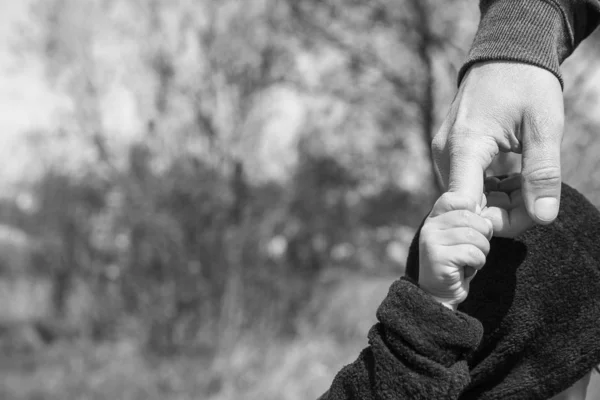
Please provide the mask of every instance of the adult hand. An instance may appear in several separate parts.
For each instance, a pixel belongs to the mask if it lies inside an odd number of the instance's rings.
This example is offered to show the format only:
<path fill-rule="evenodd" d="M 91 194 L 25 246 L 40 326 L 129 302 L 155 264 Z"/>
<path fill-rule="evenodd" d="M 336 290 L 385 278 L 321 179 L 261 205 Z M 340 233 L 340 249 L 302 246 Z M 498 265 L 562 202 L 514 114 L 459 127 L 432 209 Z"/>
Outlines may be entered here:
<path fill-rule="evenodd" d="M 432 143 L 434 160 L 439 177 L 450 192 L 460 193 L 477 202 L 482 197 L 484 172 L 499 152 L 511 152 L 522 153 L 522 190 L 525 207 L 533 221 L 540 224 L 548 224 L 556 218 L 559 206 L 561 184 L 560 152 L 563 130 L 564 115 L 563 98 L 560 83 L 554 75 L 545 69 L 523 63 L 494 61 L 475 64 L 464 77 L 449 113 Z"/>

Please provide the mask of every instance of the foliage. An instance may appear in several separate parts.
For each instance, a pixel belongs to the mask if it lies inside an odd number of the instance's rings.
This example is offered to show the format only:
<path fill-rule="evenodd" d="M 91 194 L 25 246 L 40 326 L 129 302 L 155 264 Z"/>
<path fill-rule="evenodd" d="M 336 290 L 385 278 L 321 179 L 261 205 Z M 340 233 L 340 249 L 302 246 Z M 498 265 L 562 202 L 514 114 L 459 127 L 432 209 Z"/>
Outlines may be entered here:
<path fill-rule="evenodd" d="M 365 343 L 361 340 L 391 276 L 401 275 L 408 242 L 439 190 L 432 171 L 428 145 L 453 95 L 455 76 L 476 25 L 475 4 L 460 0 L 443 5 L 423 0 L 327 1 L 302 0 L 214 1 L 36 0 L 19 47 L 42 64 L 47 82 L 66 102 L 57 124 L 27 135 L 41 166 L 39 174 L 27 177 L 19 191 L 31 201 L 7 200 L 0 203 L 0 222 L 24 239 L 18 248 L 0 236 L 3 254 L 2 276 L 15 269 L 51 282 L 50 314 L 27 327 L 26 349 L 43 342 L 57 345 L 42 352 L 39 369 L 32 364 L 33 389 L 22 389 L 18 376 L 7 377 L 8 397 L 76 398 L 89 394 L 91 398 L 186 398 L 199 393 L 223 399 L 246 393 L 251 398 L 277 398 L 280 386 L 292 387 L 290 398 L 300 398 L 314 381 L 314 398 L 336 371 Z M 579 134 L 566 136 L 566 175 L 598 203 L 596 157 L 579 157 L 579 153 L 594 154 L 590 144 L 598 123 L 588 113 L 594 98 L 573 96 L 591 76 L 570 66 L 565 75 L 579 77 L 566 92 L 570 124 Z M 55 371 L 64 386 L 57 390 L 44 386 Z M 76 337 L 85 344 L 70 350 L 65 342 Z M 590 51 L 580 55 L 582 66 L 597 55 Z"/>

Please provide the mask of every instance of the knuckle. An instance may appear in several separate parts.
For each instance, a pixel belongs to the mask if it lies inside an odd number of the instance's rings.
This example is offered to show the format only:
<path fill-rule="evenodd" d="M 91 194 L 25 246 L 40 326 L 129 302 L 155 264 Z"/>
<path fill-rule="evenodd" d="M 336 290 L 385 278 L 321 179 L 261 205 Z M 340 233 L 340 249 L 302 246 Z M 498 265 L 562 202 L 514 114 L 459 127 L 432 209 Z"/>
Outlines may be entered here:
<path fill-rule="evenodd" d="M 420 234 L 419 237 L 419 244 L 420 248 L 424 249 L 428 249 L 432 248 L 436 246 L 436 238 L 434 234 L 428 229 L 424 230 L 422 229 Z"/>
<path fill-rule="evenodd" d="M 491 162 L 490 156 L 492 159 L 498 151 L 498 141 L 502 138 L 497 134 L 493 134 L 498 130 L 497 123 L 470 121 L 467 123 L 457 123 L 453 128 L 447 140 L 448 151 L 453 158 L 470 157 L 476 158 L 481 162 Z"/>
<path fill-rule="evenodd" d="M 465 237 L 464 239 L 469 242 L 472 242 L 475 238 L 477 234 L 477 233 L 474 229 L 470 227 L 465 230 Z"/>
<path fill-rule="evenodd" d="M 485 265 L 486 261 L 486 256 L 480 251 L 478 252 L 479 256 L 479 268 L 483 267 Z"/>
<path fill-rule="evenodd" d="M 536 108 L 526 110 L 525 114 L 525 118 L 529 123 L 529 128 L 531 129 L 532 135 L 531 140 L 538 143 L 544 142 L 549 138 L 556 137 L 556 139 L 560 138 L 564 129 L 564 112 L 552 112 L 540 109 L 536 107 Z"/>
<path fill-rule="evenodd" d="M 561 171 L 559 166 L 555 165 L 548 165 L 524 171 L 523 174 L 526 180 L 531 184 L 537 186 L 556 186 L 560 185 L 561 181 Z"/>
<path fill-rule="evenodd" d="M 449 192 L 444 192 L 446 193 L 442 194 L 436 203 L 436 207 L 440 208 L 444 210 L 451 210 L 456 209 L 457 205 L 457 199 L 455 195 L 453 193 Z"/>
<path fill-rule="evenodd" d="M 447 192 L 442 195 L 438 201 L 440 203 L 444 206 L 449 210 L 462 210 L 467 213 L 469 212 L 467 210 L 475 210 L 475 201 L 465 196 L 461 196 L 461 195 L 454 192 Z"/>
<path fill-rule="evenodd" d="M 461 210 L 460 213 L 461 222 L 463 225 L 464 226 L 468 228 L 472 228 L 471 214 L 469 211 L 465 210 Z"/>
<path fill-rule="evenodd" d="M 419 239 L 419 243 L 420 247 L 428 247 L 431 243 L 431 235 L 428 230 L 423 228 L 420 233 Z"/>
<path fill-rule="evenodd" d="M 476 202 L 474 200 L 467 197 L 461 197 L 461 205 L 468 210 L 475 210 L 476 206 Z M 469 215 L 470 217 L 471 213 L 470 211 L 466 211 Z"/>
<path fill-rule="evenodd" d="M 448 138 L 448 150 L 452 157 L 458 157 L 463 156 L 467 153 L 472 153 L 473 148 L 472 143 L 476 136 L 471 133 L 467 133 L 463 132 L 461 133 L 457 133 L 453 135 Z"/>
<path fill-rule="evenodd" d="M 456 196 L 455 195 L 454 193 L 449 192 L 445 192 L 440 196 L 439 200 L 446 203 L 450 203 L 454 201 Z"/>
<path fill-rule="evenodd" d="M 477 136 L 477 132 L 485 131 L 486 130 L 483 123 L 470 119 L 464 118 L 459 118 L 452 127 L 450 136 L 449 137 L 449 143 L 459 143 L 466 138 L 471 138 Z M 458 142 L 455 141 L 458 139 Z"/>
<path fill-rule="evenodd" d="M 458 150 L 470 150 L 473 146 L 473 141 L 478 143 L 487 137 L 486 133 L 491 131 L 489 122 L 475 121 L 471 120 L 467 121 L 457 122 L 454 125 L 448 138 L 448 144 L 450 148 Z"/>
<path fill-rule="evenodd" d="M 471 245 L 469 245 L 468 248 L 468 254 L 471 258 L 476 259 L 478 258 L 478 250 L 475 246 Z"/>
<path fill-rule="evenodd" d="M 485 262 L 485 258 L 484 254 L 476 247 L 474 246 L 469 246 L 469 255 L 473 261 L 474 265 L 472 266 L 477 267 L 482 267 Z"/>
<path fill-rule="evenodd" d="M 453 283 L 454 283 L 455 279 L 454 275 L 450 272 L 449 271 L 445 271 L 440 274 L 441 281 L 442 280 L 445 284 L 449 285 Z"/>

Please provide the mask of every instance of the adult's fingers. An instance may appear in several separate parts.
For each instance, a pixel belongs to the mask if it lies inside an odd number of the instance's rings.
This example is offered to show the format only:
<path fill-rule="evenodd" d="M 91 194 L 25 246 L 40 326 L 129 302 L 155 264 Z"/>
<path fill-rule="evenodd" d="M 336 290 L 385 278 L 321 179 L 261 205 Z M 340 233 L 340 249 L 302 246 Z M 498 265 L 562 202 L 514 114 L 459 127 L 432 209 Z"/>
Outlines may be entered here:
<path fill-rule="evenodd" d="M 498 184 L 496 190 L 501 192 L 510 193 L 519 189 L 521 189 L 522 185 L 522 177 L 520 173 L 514 173 L 498 181 Z"/>
<path fill-rule="evenodd" d="M 469 198 L 476 203 L 480 202 L 483 191 L 483 185 L 484 171 L 488 168 L 498 151 L 497 139 L 489 133 L 492 128 L 486 125 L 494 125 L 493 121 L 488 123 L 476 124 L 466 127 L 462 124 L 454 123 L 452 119 L 446 119 L 432 142 L 432 151 L 436 172 L 443 185 L 449 192 L 458 193 Z M 481 127 L 476 129 L 477 124 Z"/>
<path fill-rule="evenodd" d="M 522 141 L 523 145 L 522 162 L 522 180 L 523 196 L 528 213 L 535 222 L 542 224 L 549 224 L 556 218 L 559 208 L 561 189 L 560 147 L 562 139 L 562 119 L 551 123 L 543 122 L 542 118 L 527 117 L 524 126 Z"/>
<path fill-rule="evenodd" d="M 473 212 L 476 210 L 476 206 L 477 202 L 465 196 L 462 196 L 456 193 L 446 192 L 436 201 L 429 216 L 434 217 L 453 211 L 460 210 L 467 210 Z"/>
<path fill-rule="evenodd" d="M 494 236 L 511 238 L 517 236 L 528 229 L 534 226 L 534 222 L 529 216 L 525 207 L 523 205 L 508 209 L 501 207 L 488 207 L 482 211 L 481 216 L 491 221 L 493 228 Z"/>
<path fill-rule="evenodd" d="M 487 201 L 488 207 L 496 207 L 506 209 L 512 208 L 511 204 L 510 195 L 506 193 L 502 192 L 494 191 L 496 192 L 491 192 L 487 194 Z"/>
<path fill-rule="evenodd" d="M 518 189 L 519 190 L 515 190 L 510 193 L 510 199 L 512 208 L 514 208 L 519 207 L 524 205 L 522 190 Z"/>
<path fill-rule="evenodd" d="M 493 176 L 489 176 L 484 179 L 484 186 L 485 192 L 497 191 L 500 180 L 498 177 Z"/>
<path fill-rule="evenodd" d="M 491 221 L 494 231 L 494 235 L 500 237 L 514 237 L 528 229 L 535 224 L 528 214 L 525 206 L 522 194 L 522 190 L 517 189 L 507 193 L 498 191 L 487 193 L 488 207 L 482 211 L 481 216 Z"/>
<path fill-rule="evenodd" d="M 456 134 L 449 138 L 449 166 L 448 189 L 451 192 L 458 193 L 478 202 L 481 200 L 481 196 L 484 188 L 484 172 L 490 165 L 493 159 L 498 152 L 498 145 L 493 137 L 487 137 L 486 132 L 482 132 L 469 130 L 470 134 Z"/>

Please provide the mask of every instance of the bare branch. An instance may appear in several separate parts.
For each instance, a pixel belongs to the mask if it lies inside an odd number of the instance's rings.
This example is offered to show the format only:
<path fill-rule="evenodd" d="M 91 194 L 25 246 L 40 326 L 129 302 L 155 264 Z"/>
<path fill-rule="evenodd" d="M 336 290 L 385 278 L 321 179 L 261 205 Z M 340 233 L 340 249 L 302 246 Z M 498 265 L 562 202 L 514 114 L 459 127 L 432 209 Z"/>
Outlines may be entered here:
<path fill-rule="evenodd" d="M 398 96 L 409 102 L 419 102 L 420 98 L 415 91 L 414 85 L 407 81 L 407 79 L 398 73 L 376 54 L 368 49 L 364 48 L 359 48 L 354 45 L 349 43 L 323 26 L 312 17 L 308 15 L 297 3 L 292 2 L 291 5 L 292 14 L 304 29 L 311 34 L 317 33 L 331 44 L 343 51 L 363 65 L 373 68 L 379 72 L 383 78 L 393 85 L 394 89 Z"/>

